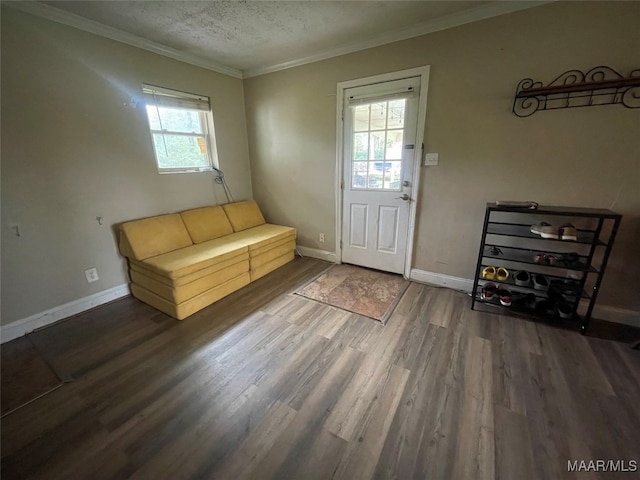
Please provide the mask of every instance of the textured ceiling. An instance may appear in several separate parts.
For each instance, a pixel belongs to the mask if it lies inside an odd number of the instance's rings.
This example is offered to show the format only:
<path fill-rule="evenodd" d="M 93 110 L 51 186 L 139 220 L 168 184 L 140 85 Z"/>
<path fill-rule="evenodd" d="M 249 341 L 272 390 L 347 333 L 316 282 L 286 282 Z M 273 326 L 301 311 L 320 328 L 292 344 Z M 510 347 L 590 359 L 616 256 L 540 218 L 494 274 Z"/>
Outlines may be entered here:
<path fill-rule="evenodd" d="M 256 70 L 360 44 L 365 45 L 399 30 L 474 10 L 497 2 L 472 1 L 55 1 L 41 3 L 68 12 L 190 55 L 243 71 Z"/>
<path fill-rule="evenodd" d="M 211 60 L 239 70 L 253 69 L 277 64 L 336 49 L 348 44 L 370 41 L 381 35 L 403 28 L 480 6 L 489 2 L 467 1 L 431 2 L 379 1 L 297 1 L 59 1 L 42 3 L 198 57 Z"/>

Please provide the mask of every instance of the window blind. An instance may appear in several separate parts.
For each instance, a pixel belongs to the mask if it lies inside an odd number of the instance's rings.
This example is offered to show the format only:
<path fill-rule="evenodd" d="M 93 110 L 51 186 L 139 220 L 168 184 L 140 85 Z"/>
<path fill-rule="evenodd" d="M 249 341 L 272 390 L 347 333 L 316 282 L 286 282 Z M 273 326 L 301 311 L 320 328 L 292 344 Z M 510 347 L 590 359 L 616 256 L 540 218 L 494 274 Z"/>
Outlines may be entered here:
<path fill-rule="evenodd" d="M 402 92 L 392 93 L 384 95 L 364 96 L 360 97 L 356 96 L 352 96 L 348 97 L 347 101 L 349 106 L 355 106 L 363 104 L 367 104 L 397 99 L 406 99 L 411 98 L 417 94 L 412 91 L 406 90 L 408 91 Z"/>
<path fill-rule="evenodd" d="M 392 81 L 381 84 L 352 88 L 346 91 L 346 105 L 352 106 L 405 98 L 411 98 L 417 96 L 419 89 L 419 79 L 415 77 L 401 80 Z"/>
<path fill-rule="evenodd" d="M 148 105 L 154 105 L 160 107 L 186 109 L 211 112 L 210 98 L 205 96 L 187 93 L 151 85 L 143 84 L 142 88 L 145 101 Z"/>

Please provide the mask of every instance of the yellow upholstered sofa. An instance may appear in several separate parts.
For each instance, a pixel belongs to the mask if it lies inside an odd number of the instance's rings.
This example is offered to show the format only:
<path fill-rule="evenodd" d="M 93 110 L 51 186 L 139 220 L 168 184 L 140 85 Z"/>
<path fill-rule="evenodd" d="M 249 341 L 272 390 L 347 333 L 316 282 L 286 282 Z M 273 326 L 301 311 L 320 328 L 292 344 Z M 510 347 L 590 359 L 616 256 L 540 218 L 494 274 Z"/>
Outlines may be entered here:
<path fill-rule="evenodd" d="M 128 259 L 132 293 L 136 298 L 180 320 L 187 317 L 294 259 L 296 232 L 294 228 L 266 223 L 258 206 L 253 200 L 200 208 L 177 213 L 163 215 L 127 222 L 119 226 L 119 246 L 121 253 Z"/>

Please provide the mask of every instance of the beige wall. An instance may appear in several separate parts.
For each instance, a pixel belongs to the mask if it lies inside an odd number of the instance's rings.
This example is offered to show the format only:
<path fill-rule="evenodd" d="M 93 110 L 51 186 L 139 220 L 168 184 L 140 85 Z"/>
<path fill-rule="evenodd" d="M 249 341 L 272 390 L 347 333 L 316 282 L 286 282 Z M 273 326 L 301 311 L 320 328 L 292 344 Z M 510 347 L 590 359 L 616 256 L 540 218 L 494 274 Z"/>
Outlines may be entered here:
<path fill-rule="evenodd" d="M 640 45 L 640 2 L 574 3 L 551 4 L 364 51 L 245 80 L 245 98 L 254 196 L 272 220 L 297 226 L 301 245 L 335 251 L 336 86 L 338 82 L 424 65 L 431 65 L 426 124 L 426 151 L 440 153 L 440 166 L 423 168 L 413 266 L 417 269 L 465 278 L 473 276 L 486 201 L 501 199 L 535 200 L 542 204 L 611 208 L 625 215 L 604 283 L 600 303 L 640 312 L 640 256 L 637 252 L 640 236 L 640 112 L 619 105 L 540 112 L 528 118 L 518 118 L 511 113 L 514 92 L 520 79 L 530 77 L 547 83 L 566 70 L 608 65 L 625 74 L 638 67 Z M 325 232 L 326 243 L 317 243 L 318 232 Z"/>
<path fill-rule="evenodd" d="M 112 225 L 125 220 L 225 201 L 224 192 L 213 182 L 211 173 L 163 175 L 157 173 L 144 109 L 125 106 L 131 96 L 139 96 L 142 82 L 208 95 L 212 98 L 220 164 L 236 199 L 251 198 L 251 189 L 242 81 L 160 56 L 3 7 L 2 19 L 2 324 L 10 323 L 127 282 L 125 263 L 117 252 Z M 86 281 L 83 270 L 96 266 L 101 280 L 90 285 Z M 20 225 L 21 236 L 17 238 L 8 227 L 12 222 Z M 105 218 L 103 227 L 96 220 L 97 215 Z"/>
<path fill-rule="evenodd" d="M 2 12 L 2 181 L 1 185 L 2 325 L 7 324 L 127 282 L 125 264 L 117 251 L 112 226 L 124 220 L 224 201 L 224 194 L 208 174 L 157 175 L 144 110 L 123 105 L 140 92 L 140 83 L 146 82 L 209 95 L 213 101 L 220 162 L 236 199 L 250 198 L 253 192 L 269 220 L 297 226 L 301 245 L 328 250 L 335 249 L 335 98 L 337 82 L 423 65 L 431 65 L 426 132 L 427 151 L 440 152 L 440 166 L 423 168 L 414 267 L 427 271 L 468 278 L 472 277 L 485 202 L 503 198 L 532 199 L 541 203 L 609 207 L 625 215 L 601 298 L 603 303 L 640 312 L 640 255 L 636 254 L 640 230 L 640 113 L 620 106 L 541 112 L 523 120 L 511 114 L 512 95 L 519 80 L 530 76 L 547 82 L 570 67 L 584 69 L 605 63 L 625 73 L 638 67 L 640 3 L 601 3 L 549 5 L 248 80 L 238 80 L 5 8 Z M 86 284 L 84 269 L 97 266 L 101 281 Z M 8 225 L 18 223 L 22 234 L 17 238 Z M 318 231 L 326 234 L 325 244 L 316 243 Z M 103 216 L 105 225 L 99 226 L 94 217 Z"/>

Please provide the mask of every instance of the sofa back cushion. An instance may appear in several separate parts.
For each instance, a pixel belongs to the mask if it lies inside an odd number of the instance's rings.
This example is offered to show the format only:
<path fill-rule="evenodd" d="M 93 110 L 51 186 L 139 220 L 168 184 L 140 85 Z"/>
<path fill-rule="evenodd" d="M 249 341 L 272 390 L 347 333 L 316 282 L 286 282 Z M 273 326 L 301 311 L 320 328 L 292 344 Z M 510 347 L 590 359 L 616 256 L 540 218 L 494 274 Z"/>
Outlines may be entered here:
<path fill-rule="evenodd" d="M 138 260 L 144 260 L 151 257 L 189 246 L 193 244 L 180 214 L 168 214 L 127 222 L 120 226 L 120 250 L 124 256 Z"/>
<path fill-rule="evenodd" d="M 251 200 L 223 205 L 224 210 L 235 232 L 242 231 L 257 226 L 261 225 L 266 223 L 264 218 L 256 202 Z"/>
<path fill-rule="evenodd" d="M 192 240 L 196 244 L 222 237 L 234 233 L 233 228 L 221 206 L 210 206 L 189 210 L 181 213 L 182 219 Z"/>

